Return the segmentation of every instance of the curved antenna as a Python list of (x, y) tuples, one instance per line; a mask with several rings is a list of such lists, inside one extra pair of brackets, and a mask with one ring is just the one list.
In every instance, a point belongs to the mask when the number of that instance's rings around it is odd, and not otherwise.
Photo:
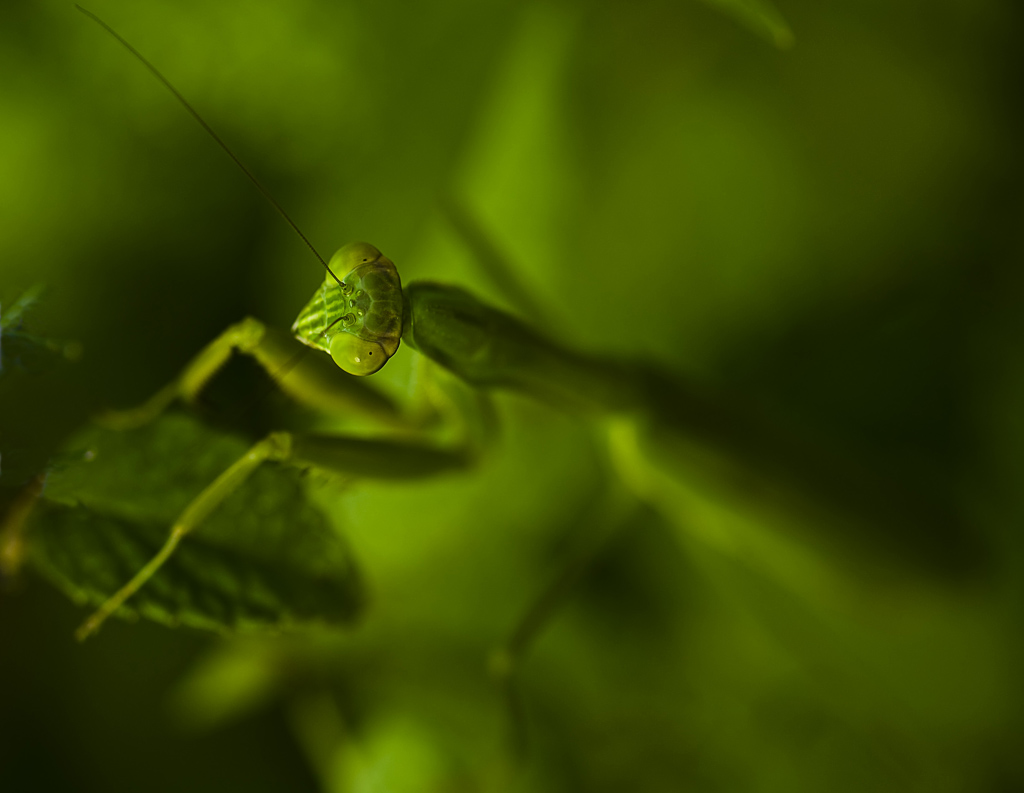
[(112, 28), (100, 18), (76, 3), (75, 8), (102, 27), (147, 68), (153, 76), (163, 84), (241, 170), (263, 196), (278, 212), (303, 241), (338, 284), (342, 283), (330, 268), (328, 264), (283, 208), (191, 105), (163, 75), (160, 71), (145, 58), (130, 44)]

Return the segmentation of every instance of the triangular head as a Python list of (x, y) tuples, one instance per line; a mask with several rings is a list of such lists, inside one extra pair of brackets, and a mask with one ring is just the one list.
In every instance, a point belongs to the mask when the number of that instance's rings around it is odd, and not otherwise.
[[(401, 339), (406, 309), (400, 278), (394, 264), (375, 247), (362, 241), (346, 245), (336, 252), (329, 263), (330, 270), (323, 283), (299, 315), (292, 327), (292, 332), (303, 343), (328, 353), (340, 368), (353, 375), (368, 375), (377, 372), (398, 349)], [(342, 274), (340, 285), (333, 273)]]

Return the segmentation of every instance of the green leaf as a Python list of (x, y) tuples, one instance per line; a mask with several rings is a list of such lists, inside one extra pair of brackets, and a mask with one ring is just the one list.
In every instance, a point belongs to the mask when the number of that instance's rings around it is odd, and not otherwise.
[[(186, 538), (171, 558), (118, 613), (126, 616), (133, 612), (160, 622), (220, 630), (284, 627), (308, 622), (345, 623), (357, 616), (363, 599), (359, 578), (348, 548), (324, 516), (307, 502), (299, 470), (266, 463), (220, 505), (204, 524)], [(72, 439), (66, 447), (67, 464), (52, 472), (28, 533), (30, 559), (37, 569), (77, 600), (99, 605), (137, 572), (162, 546), (173, 522), (193, 498), (220, 473), (247, 451), (248, 444), (183, 415), (168, 415), (146, 427), (128, 432), (89, 428)]]
[(39, 300), (45, 288), (42, 284), (36, 284), (21, 294), (7, 309), (0, 311), (0, 331), (6, 331), (22, 321), (24, 316)]
[(770, 0), (704, 0), (705, 3), (730, 15), (756, 34), (768, 40), (781, 49), (787, 49), (794, 44), (794, 35), (782, 15)]
[(61, 359), (72, 361), (76, 360), (83, 354), (80, 343), (55, 340), (31, 333), (24, 329), (25, 318), (40, 301), (45, 289), (44, 285), (38, 284), (26, 290), (9, 305), (0, 300), (0, 378), (10, 369), (26, 369), (38, 372), (50, 368)]

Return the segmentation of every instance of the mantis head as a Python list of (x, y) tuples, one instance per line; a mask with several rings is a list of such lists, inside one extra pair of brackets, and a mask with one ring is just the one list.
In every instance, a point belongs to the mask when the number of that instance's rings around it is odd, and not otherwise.
[(364, 242), (349, 243), (336, 252), (329, 262), (330, 271), (340, 277), (340, 285), (330, 273), (321, 287), (293, 325), (293, 331), (301, 341), (329, 353), (340, 368), (352, 375), (368, 375), (377, 372), (398, 349), (402, 334), (405, 302), (397, 269), (376, 247)]

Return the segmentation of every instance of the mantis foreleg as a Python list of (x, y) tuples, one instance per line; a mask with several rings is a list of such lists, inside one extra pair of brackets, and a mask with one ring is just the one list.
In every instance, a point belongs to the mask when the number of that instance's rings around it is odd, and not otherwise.
[(402, 423), (400, 412), (391, 400), (363, 381), (344, 372), (322, 354), (306, 354), (309, 350), (288, 334), (270, 327), (256, 319), (249, 317), (231, 326), (199, 352), (186, 366), (178, 377), (139, 407), (122, 411), (110, 411), (100, 417), (100, 422), (111, 429), (131, 429), (152, 421), (177, 399), (194, 402), (212, 377), (222, 368), (234, 352), (250, 355), (275, 379), (280, 387), (297, 401), (309, 407), (337, 414), (357, 412), (374, 417), (386, 423)]
[(466, 467), (472, 462), (472, 455), (462, 448), (447, 449), (421, 444), (398, 441), (313, 435), (295, 435), (285, 432), (273, 432), (255, 444), (192, 500), (173, 524), (167, 540), (153, 558), (120, 589), (102, 604), (76, 632), (76, 638), (83, 640), (96, 631), (100, 625), (148, 581), (171, 556), (182, 540), (197, 528), (266, 461), (274, 461), (301, 467), (313, 467), (333, 474), (381, 479), (420, 478)]

